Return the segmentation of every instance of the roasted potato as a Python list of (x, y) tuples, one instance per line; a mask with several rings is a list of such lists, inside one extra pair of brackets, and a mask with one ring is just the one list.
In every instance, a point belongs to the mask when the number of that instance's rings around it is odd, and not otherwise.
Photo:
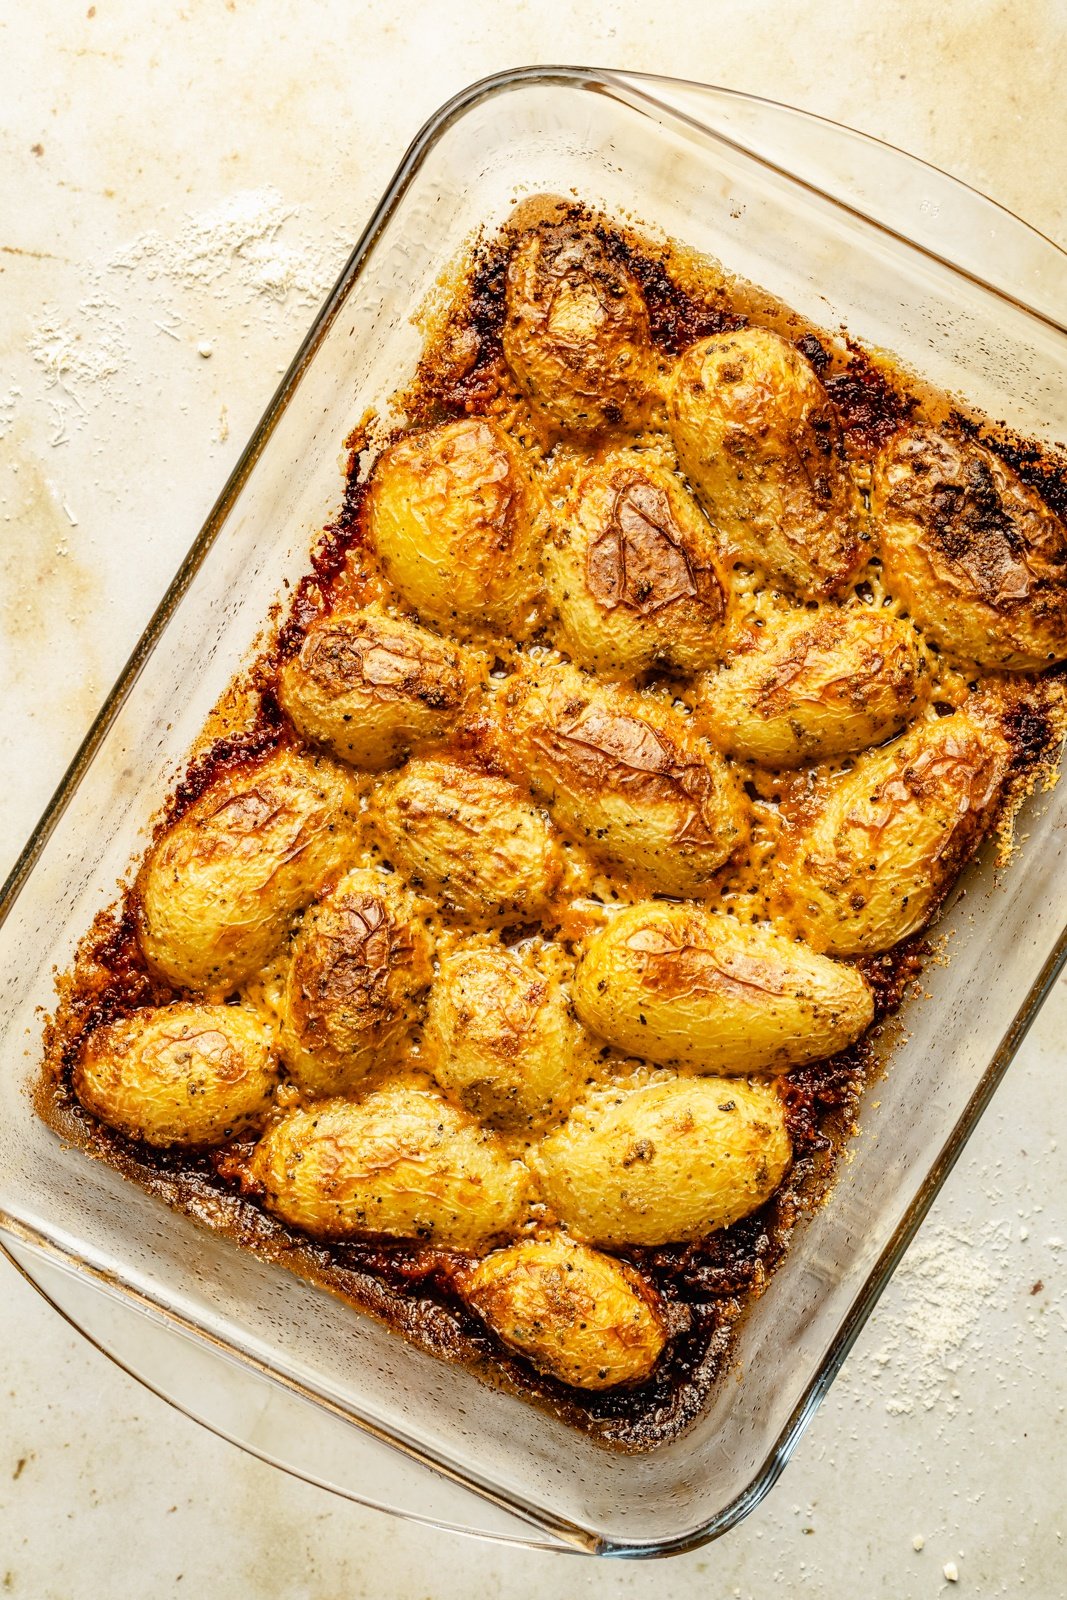
[(521, 1242), (488, 1255), (459, 1278), (461, 1293), (504, 1343), (527, 1358), (534, 1367), (571, 1386), (593, 1391), (640, 1383), (649, 1377), (664, 1347), (666, 1336), (660, 1311), (635, 1273), (614, 1259), (556, 1233), (546, 1238)]
[(728, 590), (707, 521), (676, 475), (631, 449), (579, 470), (561, 510), (547, 519), (547, 541), (543, 559), (549, 600), (559, 618), (559, 644), (578, 665), (610, 673), (635, 674), (653, 668), (690, 674), (717, 662), (723, 649)]
[(291, 1075), (307, 1093), (323, 1097), (356, 1092), (371, 1068), (394, 1059), (418, 1014), (416, 1003), (430, 985), (433, 940), (425, 922), (428, 909), (393, 876), (370, 870), (351, 870), (327, 897), (310, 908), (293, 943), (281, 1004), (279, 1048)]
[(774, 1088), (734, 1079), (673, 1078), (633, 1090), (602, 1091), (574, 1109), (567, 1121), (541, 1144), (537, 1166), (544, 1196), (568, 1230), (603, 1246), (654, 1245), (700, 1239), (741, 1219), (766, 1201), (780, 1183), (793, 1156), (782, 1104)]
[(254, 1013), (240, 1006), (178, 1002), (165, 1007), (147, 1007), (92, 1031), (81, 1050), (72, 1074), (75, 1092), (87, 1110), (126, 1136), (157, 1147), (213, 1145), (258, 1124), (269, 1109), (278, 1074), (270, 1030)]
[(779, 910), (815, 948), (837, 954), (852, 955), (886, 950), (923, 927), (992, 822), (1010, 764), (1009, 746), (994, 719), (963, 709), (936, 720), (922, 722), (891, 745), (859, 757), (853, 769), (834, 781), (813, 819), (794, 832), (784, 848), (778, 867)]
[(424, 1058), (438, 1082), (484, 1121), (501, 1127), (520, 1128), (564, 1115), (581, 1089), (593, 1056), (592, 1044), (572, 1012), (569, 989), (549, 951), (541, 956), (473, 942), (443, 959), (431, 991), (423, 1040)]
[(718, 752), (691, 733), (684, 718), (661, 702), (615, 686), (600, 684), (571, 666), (558, 666), (517, 674), (503, 693), (506, 757), (547, 802), (559, 823), (610, 864), (646, 874), (660, 892), (694, 896), (711, 890), (713, 877), (743, 840), (747, 820), (740, 788)]
[(884, 447), (874, 465), (871, 508), (880, 531), (885, 581), (921, 629), (944, 650), (990, 669), (1035, 670), (1067, 658), (1067, 528), (1009, 466), (980, 444), (926, 426), (902, 430)]
[(526, 236), (515, 249), (508, 268), (503, 346), (506, 363), (524, 395), (555, 424), (570, 431), (589, 432), (637, 422), (654, 372), (647, 311), (640, 288), (628, 269), (612, 257), (594, 232), (562, 223), (537, 229)]
[(149, 965), (175, 984), (219, 999), (232, 991), (281, 946), (293, 915), (312, 901), (330, 878), (339, 876), (356, 851), (358, 792), (352, 779), (329, 759), (304, 756), (283, 748), (255, 763), (220, 776), (161, 837), (149, 852), (138, 882), (142, 914), (140, 940)]
[(860, 502), (845, 461), (839, 425), (832, 404), (810, 363), (786, 339), (766, 329), (752, 327), (707, 338), (692, 346), (677, 363), (668, 403), (669, 424), (680, 462), (720, 534), (743, 564), (765, 574), (772, 582), (811, 600), (836, 595), (848, 585), (868, 555), (861, 532)]
[(475, 675), (467, 653), (405, 619), (391, 617), (377, 603), (360, 611), (323, 616), (311, 624), (298, 655), (286, 663), (279, 674), (279, 700), (301, 735), (358, 767), (375, 771), (395, 764), (417, 745), (444, 735), (458, 716)]
[(336, 1239), (378, 1237), (421, 1239), (446, 1248), (472, 1250), (515, 1235), (527, 1219), (531, 1196), (530, 1175), (522, 1162), (508, 1158), (492, 1133), (430, 1089), (396, 1081), (359, 1100), (336, 1099), (290, 1113), (262, 1138), (249, 1160), (248, 1177), (270, 1211), (311, 1236)]
[(439, 898), (446, 909), (477, 921), (490, 921), (504, 917), (533, 921), (549, 916), (552, 898), (562, 879), (564, 858), (548, 821), (510, 781), (473, 766), (442, 758), (413, 759), (376, 795), (374, 815), (390, 859), (410, 882)]
[(522, 638), (531, 627), (534, 600), (541, 583), (532, 527), (542, 501), (521, 451), (497, 425), (483, 418), (469, 417), (401, 438), (383, 453), (374, 470), (369, 495), (369, 534), (387, 576), (421, 617), (450, 629), (475, 626), (501, 629)]
[(698, 725), (722, 751), (771, 769), (783, 769), (845, 755), (886, 741), (927, 706), (931, 687), (930, 665), (914, 627), (883, 610), (864, 606), (839, 610), (799, 611), (772, 622), (755, 641), (718, 672), (705, 674), (697, 689)]
[(868, 984), (854, 968), (830, 960), (779, 933), (694, 906), (648, 902), (623, 909), (584, 945), (575, 978), (574, 999), (579, 1016), (589, 1028), (625, 1053), (661, 1063), (688, 1065), (699, 1071), (738, 1074), (785, 1071), (804, 1062), (835, 1054), (859, 1037), (873, 1020), (873, 999)]

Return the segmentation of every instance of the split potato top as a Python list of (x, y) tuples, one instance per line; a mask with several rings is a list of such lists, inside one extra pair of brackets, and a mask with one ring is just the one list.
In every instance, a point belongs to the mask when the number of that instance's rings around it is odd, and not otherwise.
[(517, 674), (505, 692), (506, 758), (548, 804), (556, 820), (595, 855), (647, 878), (664, 892), (681, 895), (704, 895), (714, 888), (714, 876), (746, 838), (746, 813), (740, 788), (719, 753), (693, 733), (686, 720), (661, 701), (594, 680), (570, 666), (555, 666), (540, 672)]
[(785, 1071), (804, 1062), (831, 1056), (855, 1041), (873, 1021), (873, 999), (866, 981), (854, 968), (838, 963), (767, 927), (753, 926), (692, 904), (638, 903), (615, 915), (603, 930), (585, 942), (575, 980), (575, 1007), (588, 1028), (627, 1054), (658, 1062), (690, 1066), (701, 1072), (740, 1074)]
[(879, 530), (886, 579), (924, 633), (948, 652), (989, 669), (1035, 670), (1067, 658), (1067, 527), (1004, 461), (974, 441), (928, 427), (914, 427), (894, 436), (880, 453), (874, 467), (872, 508)]
[(385, 451), (377, 464), (369, 497), (369, 534), (376, 553), (401, 596), (427, 621), (467, 631), (493, 626), (520, 638), (529, 630), (532, 605), (540, 583), (532, 526), (540, 506), (540, 494), (522, 452), (498, 426), (482, 418), (467, 418), (403, 437)]
[(711, 337), (691, 347), (677, 364), (669, 400), (669, 423), (679, 459), (721, 537), (747, 566), (766, 574), (770, 582), (811, 600), (840, 594), (866, 558), (859, 499), (844, 457), (840, 427), (830, 400), (810, 363), (791, 343), (769, 329), (752, 327)]
[(306, 756), (282, 748), (259, 762), (223, 775), (210, 785), (150, 851), (140, 877), (142, 921), (141, 944), (150, 966), (177, 985), (220, 999), (267, 962), (283, 942), (293, 915), (311, 902), (329, 879), (339, 877), (353, 856), (358, 829), (358, 790), (344, 768), (326, 759)]
[(212, 1145), (260, 1124), (270, 1109), (279, 1069), (270, 1031), (255, 1014), (241, 1006), (178, 1002), (169, 1006), (143, 1009), (93, 1031), (82, 1047), (73, 1071), (73, 1084), (82, 1103), (100, 1119), (127, 1136), (157, 1147)]
[(419, 1002), (430, 984), (433, 937), (427, 924), (429, 908), (392, 876), (357, 868), (345, 875), (330, 894), (310, 908), (291, 947), (281, 1002), (278, 1039), (280, 1051), (291, 1076), (308, 1094), (322, 1098), (356, 1091), (373, 1068), (394, 1060), (419, 1014)]
[(655, 668), (688, 673), (715, 663), (723, 649), (729, 590), (711, 529), (678, 477), (634, 450), (620, 452), (579, 472), (561, 508), (547, 517), (544, 559), (548, 597), (559, 618), (559, 643), (579, 666), (614, 674), (633, 675)]
[(391, 616), (377, 603), (355, 613), (340, 613), (321, 617), (310, 625), (298, 655), (284, 665), (279, 676), (279, 701), (302, 736), (355, 766), (373, 771), (393, 765), (414, 747), (444, 736), (459, 715), (475, 675), (469, 654), (408, 620)]
[(894, 735), (925, 708), (931, 692), (931, 668), (915, 628), (886, 611), (865, 606), (800, 611), (772, 619), (719, 672), (706, 674), (698, 684), (699, 725), (720, 749), (769, 769), (788, 769), (865, 749)]
[(639, 286), (626, 266), (615, 260), (603, 240), (592, 231), (561, 224), (534, 231), (515, 250), (508, 269), (503, 351), (510, 371), (525, 395), (559, 427), (582, 434), (633, 424), (640, 417), (653, 369), (647, 310)]

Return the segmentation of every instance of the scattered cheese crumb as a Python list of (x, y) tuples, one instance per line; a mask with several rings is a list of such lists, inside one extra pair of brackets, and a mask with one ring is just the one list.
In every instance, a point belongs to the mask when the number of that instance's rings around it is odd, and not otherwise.
[(921, 1551), (924, 1547), (925, 1542), (924, 1537), (920, 1532), (913, 1536), (912, 1543), (913, 1549), (917, 1552)]
[(955, 1562), (950, 1561), (944, 1564), (943, 1573), (946, 1580), (951, 1583), (956, 1583), (959, 1579), (959, 1571)]

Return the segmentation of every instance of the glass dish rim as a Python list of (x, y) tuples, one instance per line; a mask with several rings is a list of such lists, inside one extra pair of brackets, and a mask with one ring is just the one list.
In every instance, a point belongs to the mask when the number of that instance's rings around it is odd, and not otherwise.
[[(479, 104), (526, 84), (567, 86), (592, 91), (607, 90), (622, 100), (636, 91), (650, 104), (707, 131), (706, 126), (684, 109), (656, 99), (655, 87), (711, 93), (726, 100), (783, 111), (875, 146), (961, 190), (1064, 256), (1057, 244), (1010, 210), (949, 173), (884, 141), (835, 121), (763, 96), (667, 75), (571, 65), (522, 66), (487, 75), (455, 93), (428, 118), (408, 147), (183, 560), (0, 889), (0, 925), (5, 920), (31, 876), (39, 856), (190, 583), (219, 534), (230, 511), (336, 315), (428, 152), (447, 129)], [(858, 1292), (817, 1369), (750, 1482), (707, 1522), (673, 1538), (632, 1544), (594, 1534), (555, 1515), (522, 1505), (505, 1493), (471, 1481), (407, 1441), (397, 1440), (362, 1417), (347, 1415), (346, 1420), (427, 1467), (564, 1540), (561, 1551), (644, 1558), (682, 1553), (699, 1547), (733, 1527), (764, 1498), (777, 1479), (998, 1086), (1050, 990), (1067, 963), (1067, 923), (1033, 983), (1028, 990), (944, 1146)], [(823, 189), (718, 128), (715, 138), (802, 187), (812, 189), (846, 211), (1058, 331), (1067, 333), (1065, 325), (918, 240), (884, 223), (829, 189)], [(210, 1346), (220, 1341), (113, 1274), (94, 1267), (0, 1208), (0, 1229), (55, 1261), (88, 1273), (128, 1302), (147, 1304), (175, 1328)], [(248, 1355), (225, 1343), (226, 1354), (250, 1370), (322, 1407), (328, 1401), (298, 1380), (262, 1368)], [(174, 1407), (213, 1431), (212, 1424), (163, 1394)], [(75, 1327), (77, 1323), (35, 1283), (41, 1296)], [(0, 1242), (0, 1250), (21, 1275), (33, 1280)], [(123, 1368), (123, 1362), (79, 1328), (81, 1334)]]

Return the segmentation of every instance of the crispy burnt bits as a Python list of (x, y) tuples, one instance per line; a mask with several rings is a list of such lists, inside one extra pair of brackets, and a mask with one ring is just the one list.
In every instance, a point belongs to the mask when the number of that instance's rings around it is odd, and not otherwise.
[(148, 854), (139, 882), (142, 914), (141, 944), (149, 964), (171, 982), (215, 998), (223, 998), (274, 954), (285, 938), (292, 916), (313, 900), (323, 884), (349, 863), (357, 833), (358, 793), (348, 773), (330, 760), (304, 756), (283, 748), (257, 762), (222, 775), (164, 832)]
[(677, 476), (641, 453), (630, 449), (580, 470), (561, 508), (547, 517), (544, 562), (548, 598), (559, 619), (559, 642), (577, 665), (611, 674), (632, 675), (654, 669), (689, 673), (711, 665), (721, 656), (727, 616), (729, 590), (708, 522)]
[(425, 621), (463, 632), (494, 627), (521, 639), (528, 632), (540, 580), (532, 527), (542, 501), (524, 454), (498, 426), (483, 418), (468, 418), (402, 437), (385, 451), (376, 465), (369, 494), (369, 536), (385, 572), (402, 597)]
[(561, 222), (535, 229), (515, 249), (508, 268), (503, 350), (508, 367), (525, 396), (558, 427), (583, 435), (633, 424), (640, 419), (654, 371), (647, 311), (637, 280), (614, 257), (594, 230)]
[(284, 664), (279, 676), (279, 700), (296, 728), (309, 742), (323, 746), (340, 759), (362, 769), (377, 770), (395, 765), (417, 746), (443, 737), (458, 718), (477, 673), (471, 654), (406, 619), (389, 616), (379, 603), (356, 612), (333, 614), (311, 623), (298, 655)]
[(679, 459), (721, 538), (742, 562), (774, 583), (809, 600), (838, 595), (847, 587), (867, 558), (860, 499), (852, 482), (835, 411), (812, 366), (793, 345), (771, 330), (752, 327), (707, 339), (691, 347), (677, 363), (668, 402), (669, 424)]
[(855, 968), (831, 961), (782, 934), (694, 906), (648, 902), (627, 907), (584, 945), (575, 980), (575, 1004), (579, 1017), (594, 1032), (625, 1053), (658, 1062), (689, 1066), (699, 1071), (738, 1074), (785, 1071), (804, 1062), (831, 1056), (855, 1041), (873, 1021), (873, 1000), (867, 984)]
[(769, 769), (789, 769), (862, 750), (890, 738), (926, 708), (933, 684), (930, 664), (914, 627), (883, 610), (855, 604), (845, 609), (822, 607), (815, 613), (805, 609), (773, 619), (750, 637), (719, 671), (706, 674), (697, 683), (698, 725), (720, 749)]
[(875, 461), (871, 507), (878, 527), (886, 582), (929, 638), (953, 655), (986, 668), (1031, 671), (1067, 658), (1067, 528), (1005, 462), (975, 442), (943, 430), (915, 426), (892, 437)]
[(886, 951), (927, 924), (950, 886), (995, 819), (1011, 760), (1011, 751), (994, 709), (978, 704), (918, 725), (891, 745), (859, 756), (852, 770), (830, 781), (813, 817), (791, 834), (780, 859), (777, 876), (781, 913), (815, 948), (844, 956)]
[(740, 788), (719, 753), (693, 734), (682, 716), (660, 701), (594, 680), (570, 666), (556, 666), (517, 675), (503, 695), (507, 750), (505, 756), (546, 802), (558, 822), (602, 859), (645, 876), (665, 893), (700, 896), (714, 888), (714, 876), (746, 838), (746, 814)]

